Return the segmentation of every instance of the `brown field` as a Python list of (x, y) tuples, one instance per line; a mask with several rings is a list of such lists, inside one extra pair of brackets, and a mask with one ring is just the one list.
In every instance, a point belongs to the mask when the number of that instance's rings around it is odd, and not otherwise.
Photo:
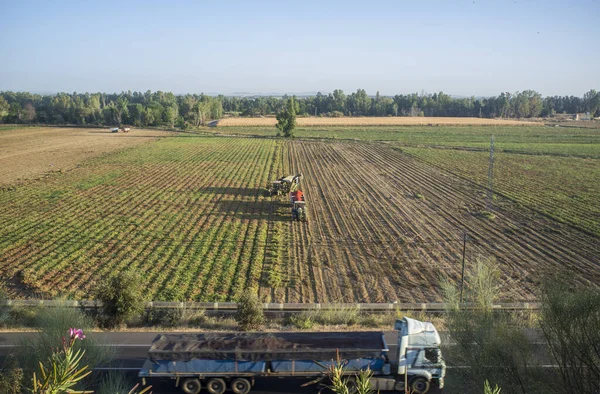
[[(300, 117), (296, 119), (298, 126), (388, 126), (398, 125), (400, 126), (413, 125), (458, 125), (462, 126), (471, 125), (475, 126), (490, 125), (544, 125), (540, 122), (499, 119), (468, 118), (452, 117), (343, 117), (339, 118), (329, 117)], [(260, 118), (226, 118), (218, 121), (218, 127), (241, 126), (275, 126), (277, 120), (273, 117), (264, 117)]]
[[(494, 257), (502, 270), (502, 301), (527, 301), (536, 299), (536, 289), (544, 273), (565, 270), (581, 283), (600, 284), (599, 238), (499, 197), (494, 202), (494, 218), (485, 217), (485, 190), (476, 184), (383, 143), (362, 142), (318, 142), (196, 135), (160, 139), (165, 133), (135, 130), (130, 134), (112, 134), (96, 130), (68, 129), (26, 129), (29, 139), (7, 138), (9, 130), (0, 132), (6, 141), (14, 141), (12, 151), (2, 144), (3, 161), (17, 171), (20, 166), (47, 171), (48, 158), (76, 168), (64, 174), (50, 173), (47, 177), (0, 190), (0, 278), (12, 280), (14, 296), (49, 298), (61, 296), (85, 299), (91, 297), (95, 284), (110, 274), (127, 268), (144, 272), (148, 296), (154, 300), (236, 301), (244, 288), (258, 288), (264, 302), (441, 302), (439, 280), (443, 275), (456, 282), (460, 279), (464, 232), (468, 233), (466, 268), (471, 269), (479, 256)], [(268, 197), (264, 190), (271, 179), (298, 172), (303, 173), (302, 186), (308, 200), (308, 223), (292, 222), (287, 197)], [(83, 159), (144, 141), (155, 142), (88, 160)], [(50, 140), (49, 150), (39, 143), (28, 148), (27, 141)]]
[(496, 257), (502, 272), (502, 299), (507, 300), (531, 300), (536, 298), (536, 286), (544, 273), (567, 268), (571, 275), (586, 283), (600, 283), (597, 238), (546, 218), (508, 201), (495, 200), (495, 219), (483, 218), (485, 191), (471, 183), (395, 150), (378, 144), (356, 143), (330, 143), (297, 141), (288, 143), (286, 166), (290, 173), (304, 173), (303, 183), (308, 203), (309, 224), (289, 223), (291, 236), (288, 273), (291, 286), (284, 290), (262, 289), (263, 296), (278, 300), (310, 302), (356, 301), (377, 302), (397, 300), (401, 302), (440, 301), (439, 279), (444, 275), (457, 282), (460, 277), (464, 231), (469, 234), (466, 250), (467, 269), (472, 267), (478, 255)]
[(120, 149), (137, 145), (151, 141), (159, 137), (169, 135), (168, 132), (152, 130), (133, 129), (130, 133), (112, 133), (107, 129), (50, 128), (33, 127), (0, 130), (0, 185), (13, 183), (20, 180), (35, 178), (59, 171), (65, 171), (73, 168), (79, 163), (87, 159)]

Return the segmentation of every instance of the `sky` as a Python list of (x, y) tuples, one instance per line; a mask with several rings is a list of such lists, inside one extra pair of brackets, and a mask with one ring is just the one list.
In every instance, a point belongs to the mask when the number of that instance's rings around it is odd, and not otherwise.
[(278, 93), (327, 92), (342, 88), (347, 94), (361, 87), (371, 94), (380, 93), (386, 95), (441, 91), (456, 96), (487, 96), (532, 89), (545, 95), (581, 95), (591, 89), (600, 89), (600, 0), (392, 0), (212, 1), (126, 1), (26, 1), (0, 0), (0, 90), (40, 92), (108, 92), (160, 90), (178, 93)]

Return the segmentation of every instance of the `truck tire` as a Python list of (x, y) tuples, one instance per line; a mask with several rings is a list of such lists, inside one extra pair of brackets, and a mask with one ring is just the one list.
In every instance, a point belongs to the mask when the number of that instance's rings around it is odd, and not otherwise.
[(247, 394), (250, 392), (251, 388), (251, 384), (247, 379), (243, 378), (237, 378), (232, 381), (230, 386), (232, 391), (236, 394)]
[(184, 380), (181, 386), (182, 391), (187, 394), (196, 394), (200, 393), (202, 387), (201, 383), (198, 379), (194, 378), (189, 378)]
[(213, 378), (208, 381), (206, 385), (207, 391), (211, 394), (223, 394), (227, 388), (224, 380), (220, 378)]
[(422, 377), (417, 377), (410, 382), (410, 385), (411, 393), (420, 394), (424, 394), (428, 392), (430, 387), (430, 382), (426, 379)]

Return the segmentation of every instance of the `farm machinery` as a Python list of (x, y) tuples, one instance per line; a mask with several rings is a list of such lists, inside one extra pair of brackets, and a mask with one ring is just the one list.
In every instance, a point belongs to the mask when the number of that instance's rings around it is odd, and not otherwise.
[(292, 208), (292, 220), (307, 222), (307, 218), (306, 203), (304, 194), (300, 188), (300, 181), (302, 177), (302, 173), (296, 175), (291, 175), (282, 177), (276, 180), (272, 181), (271, 186), (268, 191), (270, 196), (277, 195), (277, 196), (284, 195), (289, 195)]
[(271, 186), (269, 189), (269, 196), (278, 195), (284, 195), (295, 191), (299, 188), (300, 180), (303, 174), (298, 174), (296, 175), (291, 175), (279, 178), (279, 179), (272, 181)]
[(305, 199), (304, 194), (301, 190), (297, 190), (290, 193), (290, 198), (292, 206), (292, 220), (307, 222), (306, 202)]

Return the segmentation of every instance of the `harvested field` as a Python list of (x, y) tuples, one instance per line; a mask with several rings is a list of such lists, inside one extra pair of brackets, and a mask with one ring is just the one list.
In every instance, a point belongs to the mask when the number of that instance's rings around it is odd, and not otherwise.
[(478, 255), (496, 257), (502, 271), (502, 293), (504, 300), (531, 300), (536, 298), (536, 286), (543, 273), (566, 269), (581, 282), (600, 284), (599, 244), (597, 239), (502, 199), (496, 201), (495, 219), (485, 218), (484, 189), (469, 182), (380, 144), (351, 143), (290, 142), (287, 167), (291, 173), (302, 172), (309, 209), (309, 225), (290, 224), (293, 251), (288, 274), (292, 284), (285, 294), (292, 301), (421, 301), (439, 301), (441, 297), (438, 284), (440, 276), (446, 276), (457, 282), (460, 277), (463, 232), (468, 232), (467, 253), (467, 267), (473, 264)]
[[(600, 149), (595, 148), (595, 156), (585, 157), (554, 155), (519, 154), (499, 151), (495, 154), (494, 165), (494, 190), (525, 206), (544, 213), (562, 222), (569, 223), (600, 237)], [(402, 147), (402, 151), (485, 187), (488, 181), (487, 175), (489, 163), (489, 153), (484, 151), (476, 151), (465, 149), (441, 149)], [(572, 149), (576, 154), (586, 151), (577, 147)], [(561, 146), (563, 152), (571, 147)]]
[(0, 129), (0, 186), (22, 180), (45, 176), (53, 172), (65, 171), (73, 168), (84, 160), (117, 150), (149, 142), (157, 138), (172, 135), (172, 133), (162, 131), (135, 129), (128, 133), (112, 133), (107, 129), (61, 128), (35, 127)]
[[(527, 121), (500, 119), (469, 118), (449, 117), (341, 117), (337, 118), (333, 117), (297, 117), (297, 124), (299, 127), (306, 126), (366, 126), (409, 125), (420, 126), (427, 125), (472, 125), (476, 126), (491, 125), (536, 125), (543, 126), (543, 123)], [(261, 118), (226, 118), (219, 120), (218, 127), (225, 127), (240, 126), (244, 127), (267, 126), (274, 126), (277, 122), (274, 117), (263, 117)]]
[[(496, 200), (493, 220), (485, 214), (484, 189), (466, 178), (449, 173), (444, 157), (432, 164), (404, 153), (389, 144), (378, 142), (348, 142), (288, 141), (260, 138), (197, 136), (187, 134), (166, 138), (150, 135), (146, 144), (88, 159), (66, 173), (54, 172), (43, 178), (0, 189), (0, 277), (9, 278), (16, 296), (89, 298), (96, 283), (111, 274), (128, 268), (143, 272), (150, 299), (159, 300), (235, 301), (245, 288), (257, 288), (264, 301), (301, 302), (373, 302), (394, 301), (423, 302), (440, 300), (439, 277), (459, 280), (464, 231), (469, 233), (466, 251), (467, 267), (471, 267), (479, 255), (496, 257), (502, 270), (503, 300), (532, 300), (542, 273), (565, 268), (580, 282), (600, 284), (599, 239), (503, 198)], [(308, 200), (309, 223), (292, 222), (286, 197), (266, 197), (265, 188), (269, 181), (284, 174), (304, 173), (302, 184)]]

